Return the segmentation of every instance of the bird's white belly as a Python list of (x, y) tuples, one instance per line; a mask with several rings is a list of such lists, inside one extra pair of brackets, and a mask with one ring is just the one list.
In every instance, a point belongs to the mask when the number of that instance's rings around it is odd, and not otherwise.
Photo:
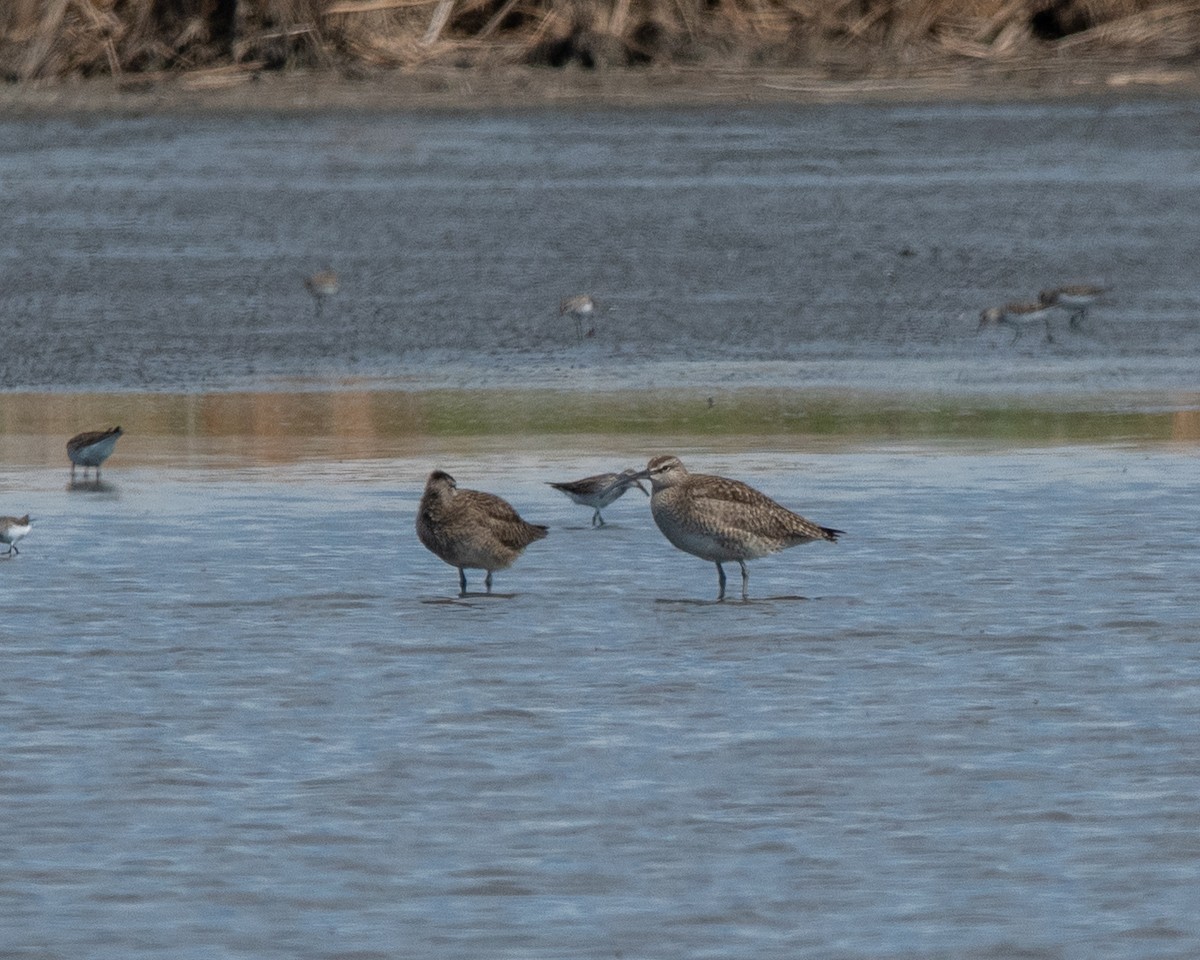
[(708, 561), (721, 563), (734, 561), (755, 559), (774, 553), (779, 549), (778, 544), (761, 538), (739, 534), (734, 542), (716, 533), (686, 529), (671, 523), (669, 519), (664, 522), (656, 515), (655, 519), (666, 538), (679, 549)]

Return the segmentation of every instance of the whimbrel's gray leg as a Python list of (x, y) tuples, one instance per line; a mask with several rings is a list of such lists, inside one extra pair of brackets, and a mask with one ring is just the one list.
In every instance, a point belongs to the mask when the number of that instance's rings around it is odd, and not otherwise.
[(1022, 334), (1022, 330), (1019, 324), (1013, 324), (1014, 334), (1012, 339), (1010, 342), (1010, 346), (1016, 343), (1020, 338)]
[(488, 569), (485, 579), (486, 592), (489, 594), (492, 592), (492, 571)]
[(592, 525), (593, 527), (606, 525), (602, 517), (600, 509), (598, 507), (594, 513), (592, 520)]
[(720, 562), (716, 563), (718, 572), (719, 582), (719, 591), (717, 599), (719, 601), (723, 600), (725, 596), (726, 584), (726, 575)]
[(1049, 343), (1053, 343), (1054, 341), (1052, 333), (1050, 320), (1048, 316), (1044, 321), (1046, 332), (1045, 342)]
[(467, 581), (465, 573), (465, 568), (459, 566), (460, 593), (465, 596), (467, 592)]
[(741, 569), (742, 579), (742, 600), (748, 600), (748, 571), (746, 565), (742, 560), (737, 560)]
[(1085, 319), (1086, 307), (1083, 307), (1073, 312), (1069, 321), (1069, 327), (1072, 329), (1078, 329), (1081, 322)]

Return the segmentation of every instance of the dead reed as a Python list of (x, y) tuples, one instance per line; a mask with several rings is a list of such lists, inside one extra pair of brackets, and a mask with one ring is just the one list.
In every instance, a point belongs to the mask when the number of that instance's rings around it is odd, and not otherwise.
[(1052, 50), (1140, 52), (1158, 57), (1185, 57), (1200, 52), (1200, 0), (6, 0), (0, 4), (0, 75), (11, 81), (86, 75), (207, 69), (212, 83), (254, 70), (301, 65), (415, 66), (427, 63), (458, 64), (516, 63), (602, 67), (648, 64), (729, 64), (739, 66), (804, 66), (851, 54), (911, 64), (934, 57), (999, 59)]

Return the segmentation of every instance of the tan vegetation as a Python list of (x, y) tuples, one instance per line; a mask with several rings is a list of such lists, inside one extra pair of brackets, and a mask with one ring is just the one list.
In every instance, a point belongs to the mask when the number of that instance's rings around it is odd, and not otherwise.
[(515, 63), (596, 68), (650, 64), (717, 64), (744, 67), (788, 67), (885, 62), (900, 68), (938, 58), (996, 60), (1058, 50), (1091, 53), (1133, 52), (1158, 59), (1192, 56), (1200, 50), (1200, 0), (5, 0), (0, 5), (0, 74), (10, 80), (206, 69), (202, 82), (216, 85), (256, 71), (290, 66), (409, 67), (431, 64), (464, 66)]

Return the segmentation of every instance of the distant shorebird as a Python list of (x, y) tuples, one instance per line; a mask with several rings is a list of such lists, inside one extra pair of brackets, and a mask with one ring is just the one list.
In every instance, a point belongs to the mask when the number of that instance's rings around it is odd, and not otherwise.
[(638, 472), (630, 469), (619, 473), (606, 473), (568, 482), (548, 482), (553, 488), (562, 492), (577, 504), (592, 507), (595, 511), (592, 520), (592, 527), (604, 526), (605, 522), (601, 514), (601, 509), (608, 506), (625, 494), (630, 487), (635, 486), (645, 494), (650, 495), (634, 474)]
[(67, 443), (67, 452), (72, 464), (71, 477), (74, 478), (76, 466), (83, 466), (85, 479), (89, 468), (94, 467), (96, 471), (96, 479), (99, 480), (101, 464), (111, 455), (118, 439), (123, 435), (123, 430), (119, 425), (108, 430), (85, 432), (72, 437)]
[[(564, 298), (560, 303), (559, 312), (560, 316), (569, 315), (574, 319), (577, 329), (577, 337), (581, 342), (584, 337), (583, 322), (585, 318), (590, 319), (597, 308), (597, 302), (590, 296), (585, 294)], [(587, 335), (591, 336), (595, 330), (590, 327)]]
[(461, 594), (467, 594), (466, 568), (487, 570), (485, 581), (486, 591), (491, 594), (493, 571), (508, 568), (528, 545), (545, 537), (548, 531), (547, 526), (531, 524), (523, 520), (509, 503), (492, 494), (471, 490), (459, 490), (453, 477), (441, 470), (435, 470), (429, 476), (416, 516), (416, 531), (421, 543), (442, 560), (458, 569)]
[(716, 564), (719, 581), (718, 601), (725, 598), (726, 578), (722, 563), (737, 561), (742, 571), (742, 599), (748, 599), (748, 572), (744, 561), (769, 555), (784, 549), (817, 540), (836, 541), (843, 531), (817, 525), (796, 514), (744, 483), (718, 476), (689, 473), (677, 457), (666, 455), (650, 459), (646, 469), (632, 474), (639, 479), (648, 478), (652, 484), (651, 509), (655, 522), (667, 539), (679, 549)]
[(1039, 302), (1008, 303), (1002, 307), (994, 307), (983, 310), (980, 315), (978, 329), (982, 329), (990, 325), (1007, 326), (1013, 329), (1014, 333), (1011, 343), (1015, 343), (1021, 337), (1024, 327), (1041, 322), (1045, 324), (1045, 340), (1049, 343), (1053, 342), (1050, 320), (1054, 310), (1052, 306)]
[(1102, 286), (1085, 284), (1070, 284), (1040, 291), (1038, 300), (1041, 305), (1062, 308), (1070, 313), (1069, 328), (1076, 329), (1085, 318), (1087, 310), (1099, 297), (1111, 288)]
[(6, 516), (0, 518), (0, 543), (7, 544), (9, 548), (7, 554), (10, 558), (13, 554), (19, 554), (16, 544), (31, 532), (32, 524), (31, 517), (27, 514), (19, 518)]
[(305, 278), (304, 283), (305, 288), (313, 298), (317, 317), (321, 318), (324, 300), (337, 294), (340, 288), (338, 274), (332, 270), (323, 270)]

